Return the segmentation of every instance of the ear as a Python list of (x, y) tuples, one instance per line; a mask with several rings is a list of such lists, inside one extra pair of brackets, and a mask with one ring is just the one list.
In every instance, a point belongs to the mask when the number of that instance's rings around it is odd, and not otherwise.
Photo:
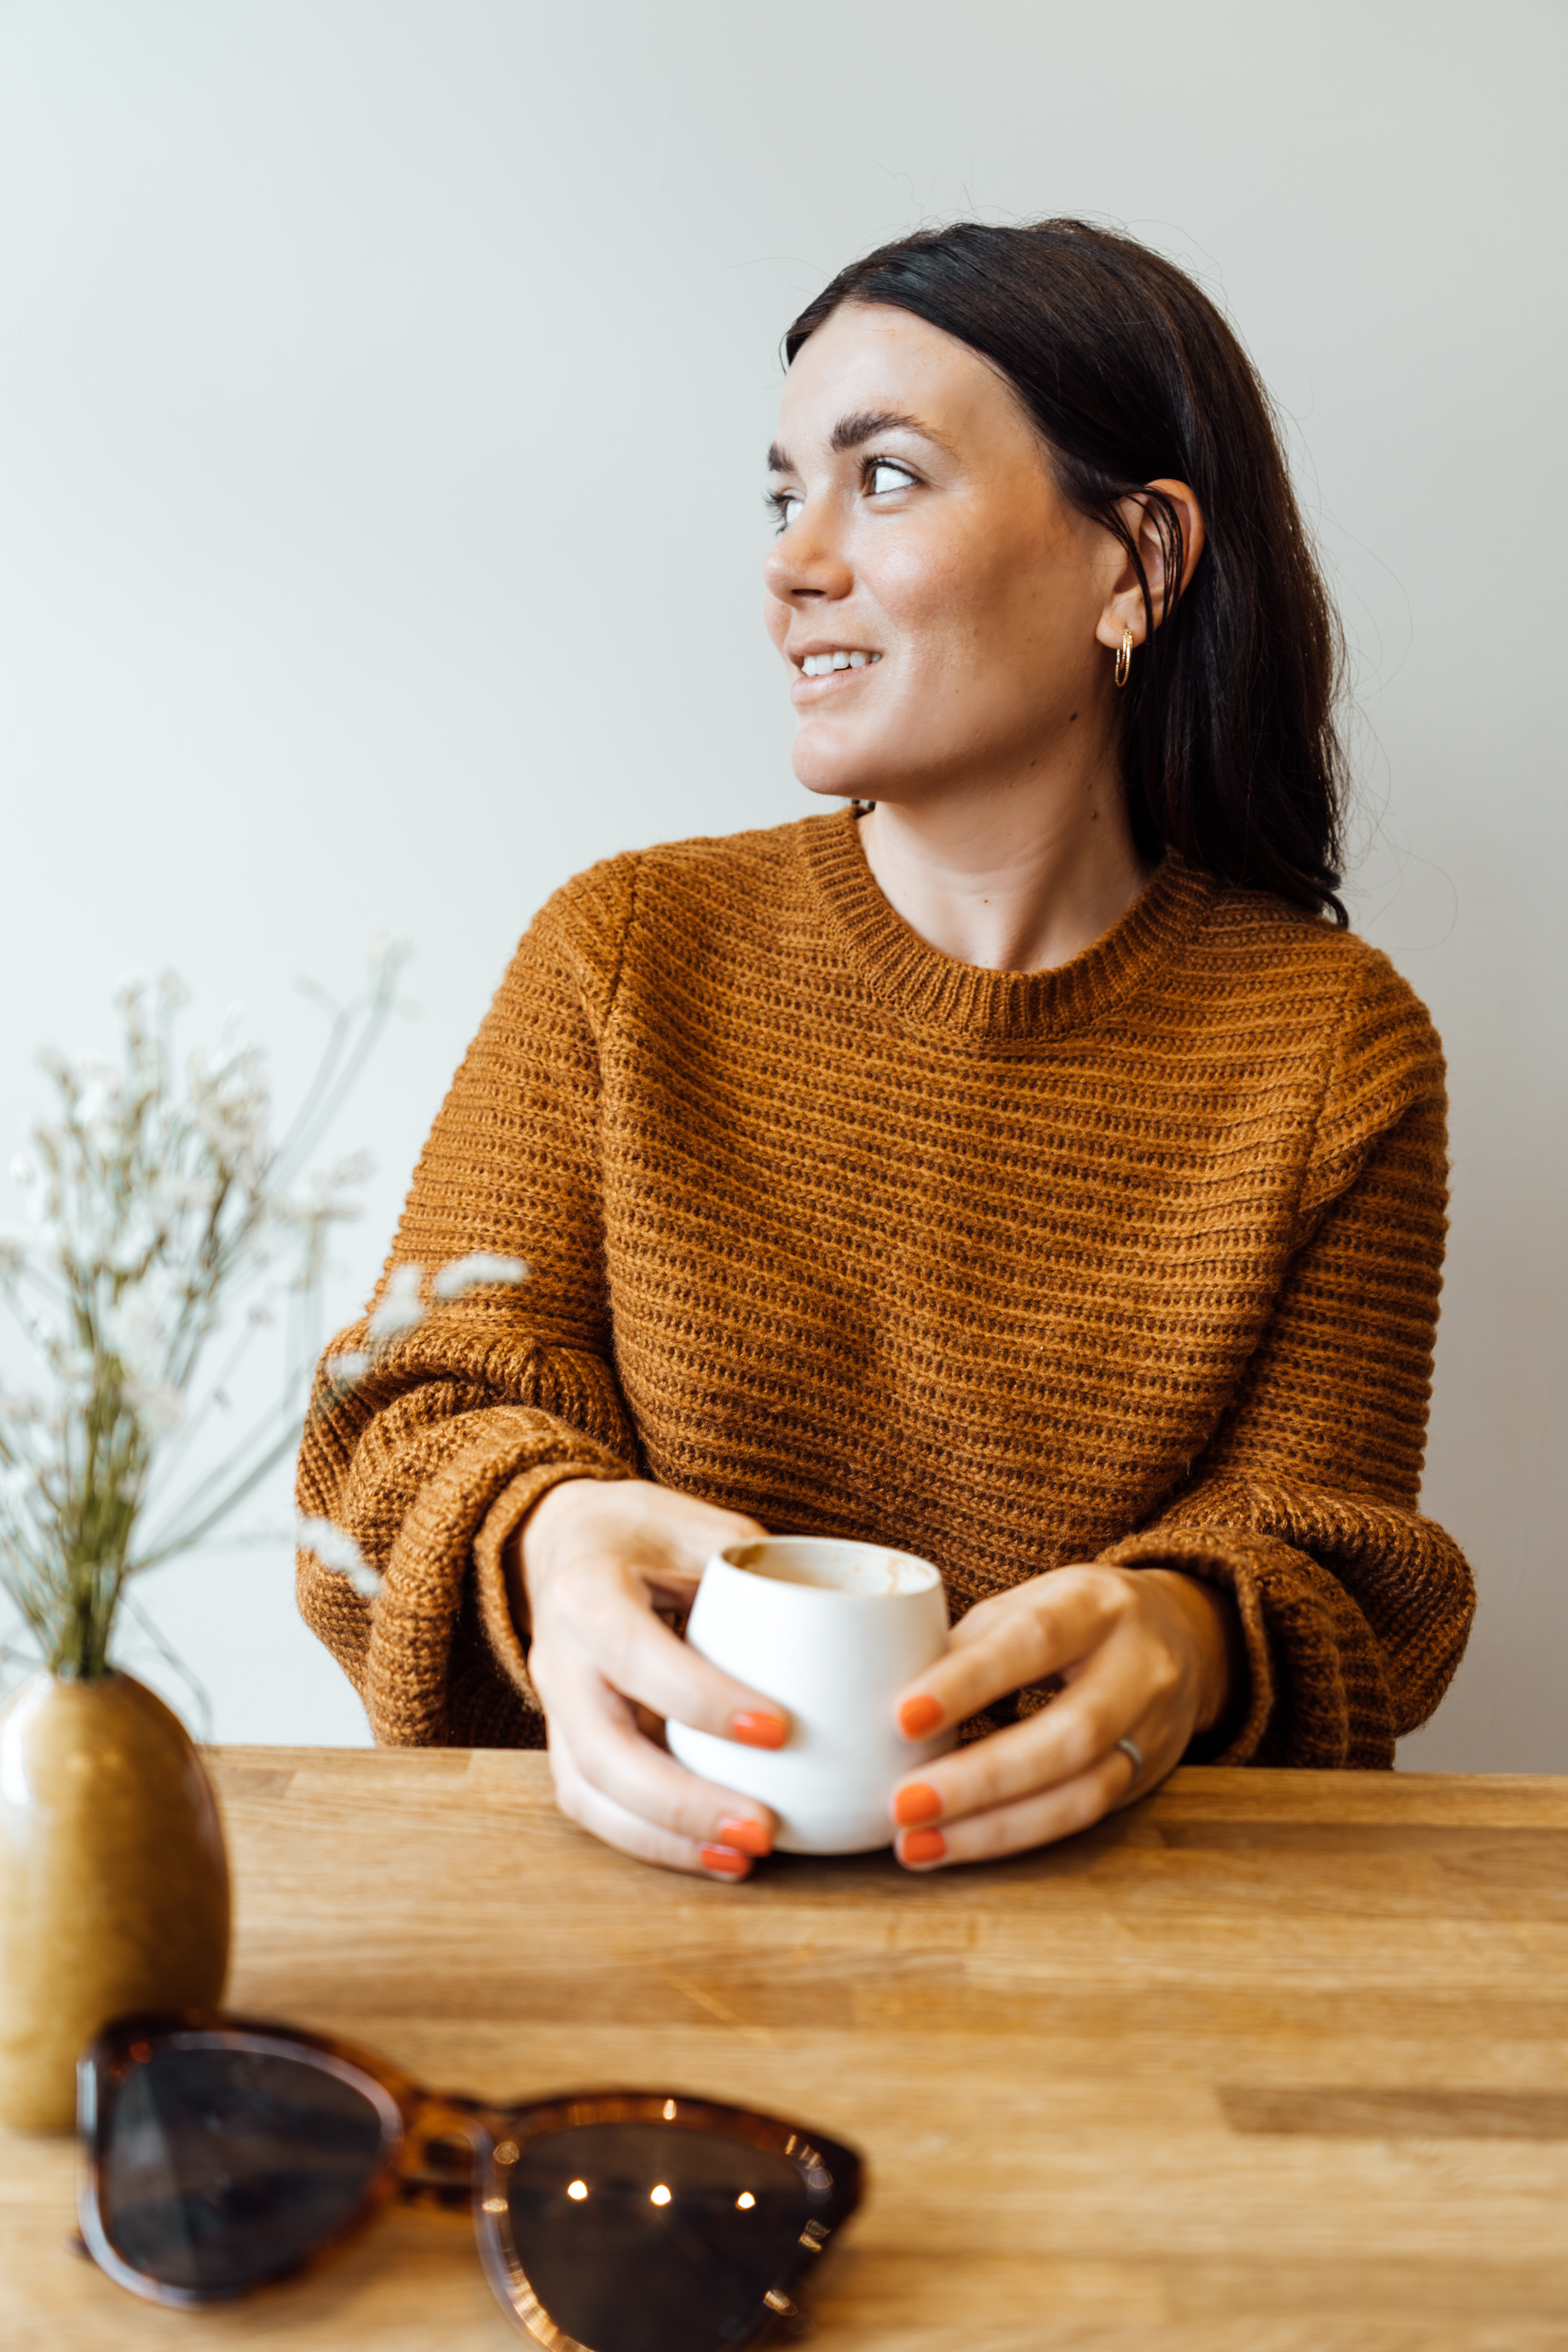
[[(1133, 494), (1120, 502), (1119, 511), (1138, 549), (1147, 579), (1156, 627), (1161, 625), (1173, 601), (1162, 535), (1146, 495)], [(1136, 572), (1130, 560), (1123, 560), (1095, 629), (1098, 642), (1119, 651), (1130, 628), (1133, 646), (1142, 646), (1147, 635), (1147, 616)], [(1201, 509), (1191, 487), (1178, 480), (1161, 478), (1147, 485), (1149, 490), (1160, 492), (1173, 504), (1181, 525), (1183, 544), (1182, 591), (1188, 586), (1204, 544), (1205, 528)]]

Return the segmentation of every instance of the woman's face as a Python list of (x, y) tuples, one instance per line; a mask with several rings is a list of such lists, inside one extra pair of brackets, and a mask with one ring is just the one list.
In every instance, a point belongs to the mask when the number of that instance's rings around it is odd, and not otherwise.
[(781, 401), (779, 441), (770, 455), (773, 499), (783, 528), (764, 566), (767, 628), (789, 666), (798, 721), (795, 772), (812, 791), (889, 803), (926, 801), (956, 786), (1024, 776), (1068, 739), (1108, 740), (1120, 614), (1107, 610), (1126, 562), (1116, 540), (1072, 509), (1056, 487), (1040, 441), (1005, 379), (973, 351), (912, 315), (889, 308), (844, 304), (808, 339), (791, 367)]

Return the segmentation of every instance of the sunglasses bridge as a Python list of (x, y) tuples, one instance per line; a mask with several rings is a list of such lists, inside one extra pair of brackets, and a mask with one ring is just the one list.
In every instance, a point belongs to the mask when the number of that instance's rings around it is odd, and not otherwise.
[(505, 2137), (505, 2114), (464, 2098), (426, 2094), (412, 2116), (405, 2117), (405, 2133), (397, 2166), (397, 2200), (422, 2210), (465, 2213), (471, 2208), (483, 2159), (484, 2136), (496, 2141)]

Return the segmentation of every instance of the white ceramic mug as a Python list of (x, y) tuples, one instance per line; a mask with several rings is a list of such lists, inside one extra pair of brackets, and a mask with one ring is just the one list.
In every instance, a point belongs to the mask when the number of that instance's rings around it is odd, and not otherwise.
[(782, 1749), (765, 1751), (668, 1722), (668, 1745), (678, 1759), (700, 1776), (762, 1801), (779, 1817), (778, 1848), (795, 1853), (847, 1853), (885, 1848), (896, 1834), (889, 1810), (892, 1790), (906, 1774), (953, 1746), (955, 1730), (919, 1743), (901, 1738), (892, 1705), (899, 1690), (944, 1653), (948, 1608), (940, 1575), (930, 1563), (879, 1545), (826, 1538), (771, 1537), (737, 1542), (714, 1554), (705, 1569), (689, 1622), (686, 1638), (703, 1656), (787, 1710), (792, 1729)]

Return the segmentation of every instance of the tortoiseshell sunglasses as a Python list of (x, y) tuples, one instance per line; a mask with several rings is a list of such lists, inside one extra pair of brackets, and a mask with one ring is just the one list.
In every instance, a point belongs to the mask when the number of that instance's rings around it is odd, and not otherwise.
[(102, 2034), (79, 2064), (79, 2120), (85, 2160), (78, 2211), (88, 2252), (118, 2284), (163, 2305), (187, 2308), (237, 2297), (298, 2273), (338, 2251), (395, 2198), (472, 2209), (480, 2257), (498, 2297), (526, 2335), (552, 2352), (735, 2352), (794, 2309), (796, 2283), (860, 2199), (863, 2169), (856, 2153), (796, 2124), (679, 2093), (607, 2091), (504, 2106), (428, 2092), (371, 2052), (265, 2021), (196, 2013), (122, 2019)]

